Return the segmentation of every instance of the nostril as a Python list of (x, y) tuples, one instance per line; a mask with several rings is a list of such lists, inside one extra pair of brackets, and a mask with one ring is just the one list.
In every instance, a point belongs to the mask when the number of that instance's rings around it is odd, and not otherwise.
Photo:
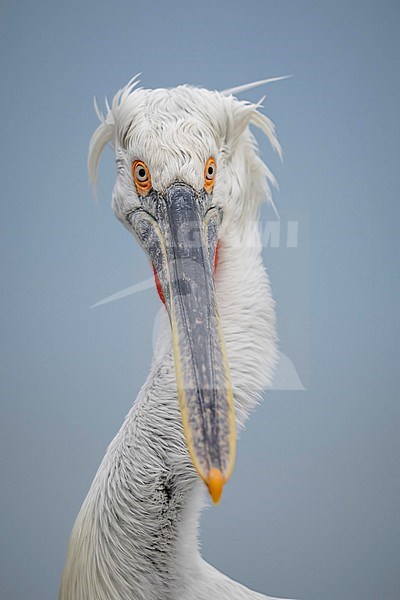
[(219, 245), (220, 244), (218, 240), (215, 248), (214, 261), (213, 266), (214, 272), (216, 271), (218, 263)]

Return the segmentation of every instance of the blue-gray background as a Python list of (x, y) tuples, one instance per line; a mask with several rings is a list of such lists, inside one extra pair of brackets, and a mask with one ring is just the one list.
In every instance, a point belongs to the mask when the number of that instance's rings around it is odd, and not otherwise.
[[(98, 206), (92, 200), (85, 167), (88, 142), (97, 124), (91, 98), (112, 94), (139, 70), (146, 87), (171, 86), (186, 82), (219, 89), (279, 74), (292, 74), (294, 78), (244, 95), (254, 101), (267, 91), (266, 111), (276, 123), (286, 156), (282, 165), (262, 140), (262, 153), (279, 179), (281, 191), (274, 196), (283, 221), (280, 247), (264, 249), (276, 299), (281, 350), (292, 360), (306, 391), (271, 391), (252, 419), (239, 445), (237, 468), (219, 507), (207, 510), (202, 519), (202, 544), (205, 557), (224, 572), (249, 586), (269, 594), (309, 600), (393, 600), (399, 596), (398, 354), (395, 293), (397, 271), (399, 98), (398, 63), (399, 4), (394, 1), (265, 1), (72, 1), (64, 2), (1, 2), (1, 158), (3, 302), (1, 440), (1, 563), (0, 596), (2, 600), (46, 600), (55, 599), (69, 531), (109, 441), (118, 429), (150, 367), (152, 326), (160, 303), (153, 289), (90, 310), (95, 301), (150, 277), (148, 261), (108, 208), (115, 173), (110, 149), (102, 160)], [(285, 247), (286, 221), (299, 221), (298, 248)]]

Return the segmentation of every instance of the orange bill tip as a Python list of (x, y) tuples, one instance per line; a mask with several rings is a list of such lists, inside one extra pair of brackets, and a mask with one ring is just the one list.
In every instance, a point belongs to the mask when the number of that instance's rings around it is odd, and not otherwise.
[(221, 498), (223, 487), (225, 483), (225, 479), (221, 471), (217, 468), (213, 468), (209, 471), (206, 483), (208, 487), (210, 495), (214, 503), (217, 504)]

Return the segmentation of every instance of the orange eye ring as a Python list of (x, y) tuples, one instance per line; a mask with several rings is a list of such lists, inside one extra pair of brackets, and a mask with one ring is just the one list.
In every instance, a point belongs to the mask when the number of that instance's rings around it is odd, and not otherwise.
[(137, 160), (132, 163), (132, 175), (137, 191), (141, 194), (147, 194), (152, 187), (151, 177), (149, 169), (143, 161)]
[(204, 187), (207, 193), (211, 193), (214, 186), (215, 182), (217, 167), (215, 159), (211, 156), (207, 161), (205, 166), (204, 173)]

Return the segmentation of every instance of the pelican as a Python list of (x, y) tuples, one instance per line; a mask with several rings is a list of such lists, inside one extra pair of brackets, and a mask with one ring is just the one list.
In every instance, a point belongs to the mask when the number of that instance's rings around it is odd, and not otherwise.
[(273, 123), (260, 110), (261, 105), (239, 100), (236, 94), (266, 81), (219, 92), (183, 85), (170, 89), (145, 89), (138, 86), (137, 76), (118, 92), (104, 115), (97, 109), (100, 123), (91, 140), (88, 159), (89, 177), (95, 185), (100, 155), (109, 142), (115, 150), (117, 176), (112, 199), (113, 213), (136, 238), (149, 257), (163, 311), (161, 329), (149, 375), (122, 426), (108, 448), (72, 530), (59, 593), (59, 600), (256, 600), (271, 598), (250, 590), (217, 571), (200, 557), (197, 532), (200, 512), (209, 495), (216, 504), (233, 470), (237, 428), (241, 428), (264, 388), (270, 385), (277, 355), (274, 308), (268, 277), (262, 262), (259, 217), (261, 203), (271, 200), (270, 186), (275, 178), (260, 158), (250, 125), (262, 130), (277, 153), (281, 154)]

